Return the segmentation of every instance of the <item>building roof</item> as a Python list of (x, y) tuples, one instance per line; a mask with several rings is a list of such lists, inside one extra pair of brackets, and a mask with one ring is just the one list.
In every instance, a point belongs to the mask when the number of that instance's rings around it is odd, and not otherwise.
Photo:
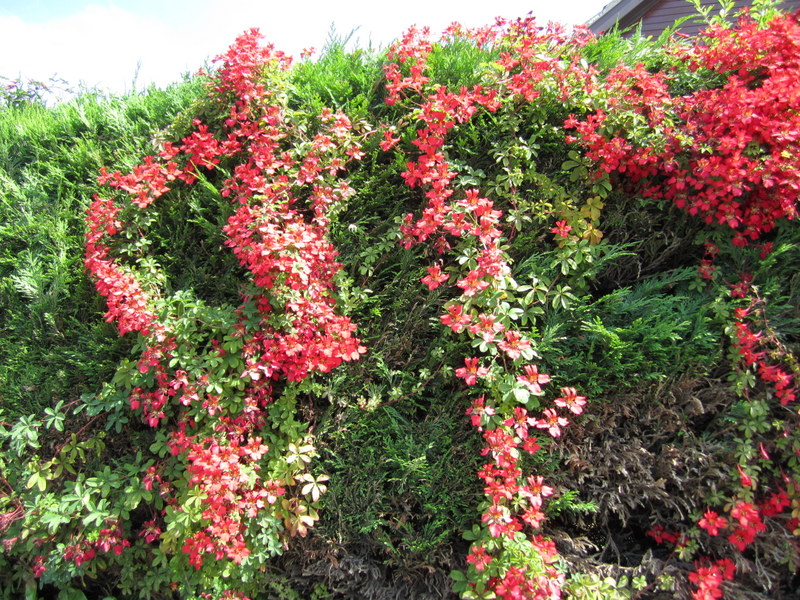
[[(680, 18), (695, 15), (695, 9), (688, 0), (610, 0), (601, 12), (587, 22), (587, 27), (597, 35), (618, 25), (622, 31), (641, 22), (643, 23), (642, 34), (647, 35), (657, 35)], [(693, 19), (679, 27), (684, 34), (694, 35), (704, 26), (702, 20)], [(796, 11), (800, 6), (800, 0), (781, 0), (777, 7), (786, 12)], [(754, 0), (733, 0), (732, 15), (753, 4)], [(718, 0), (699, 0), (703, 6), (720, 8)]]
[(602, 10), (602, 11), (587, 22), (587, 26), (596, 34), (610, 29), (618, 23), (621, 29), (626, 28), (634, 24), (642, 18), (660, 0), (611, 0)]

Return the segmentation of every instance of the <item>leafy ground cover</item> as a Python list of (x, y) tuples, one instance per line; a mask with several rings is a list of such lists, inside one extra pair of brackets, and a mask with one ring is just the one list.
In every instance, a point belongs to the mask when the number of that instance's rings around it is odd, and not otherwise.
[(210, 72), (169, 88), (121, 98), (86, 93), (52, 108), (18, 87), (8, 88), (1, 114), (0, 415), (0, 590), (5, 598), (720, 598), (796, 597), (800, 502), (796, 394), (800, 324), (800, 240), (796, 223), (800, 118), (800, 16), (780, 14), (767, 3), (739, 19), (717, 18), (697, 40), (570, 32), (526, 18), (474, 30), (453, 26), (438, 37), (414, 28), (383, 52), (352, 51), (333, 39), (319, 56), (293, 62), (251, 30), (241, 35)]

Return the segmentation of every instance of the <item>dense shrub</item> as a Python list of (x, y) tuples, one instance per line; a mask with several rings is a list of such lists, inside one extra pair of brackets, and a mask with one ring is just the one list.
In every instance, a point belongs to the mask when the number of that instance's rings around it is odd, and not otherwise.
[(484, 598), (630, 597), (763, 598), (794, 594), (800, 495), (796, 399), (800, 329), (800, 241), (795, 223), (798, 140), (794, 136), (798, 15), (717, 24), (692, 42), (570, 32), (526, 18), (472, 30), (453, 25), (439, 38), (413, 28), (385, 52), (349, 51), (333, 40), (317, 59), (292, 62), (251, 31), (240, 36), (211, 72), (169, 89), (119, 99), (87, 94), (52, 108), (18, 94), (0, 112), (1, 253), (0, 432), (0, 589), (5, 597), (227, 598), (446, 597)]

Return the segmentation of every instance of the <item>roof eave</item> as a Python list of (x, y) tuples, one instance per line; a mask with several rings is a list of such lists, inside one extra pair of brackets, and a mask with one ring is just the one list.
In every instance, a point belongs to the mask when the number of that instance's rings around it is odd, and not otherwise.
[(606, 5), (600, 13), (587, 22), (587, 27), (596, 34), (610, 29), (618, 24), (622, 28), (626, 28), (642, 18), (659, 0), (617, 0)]

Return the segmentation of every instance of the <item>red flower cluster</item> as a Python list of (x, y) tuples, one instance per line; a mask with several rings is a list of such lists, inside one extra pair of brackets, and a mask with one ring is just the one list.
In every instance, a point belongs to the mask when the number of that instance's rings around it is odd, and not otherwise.
[[(63, 553), (64, 560), (73, 562), (77, 567), (91, 560), (97, 556), (98, 551), (105, 553), (112, 552), (116, 555), (120, 555), (126, 547), (130, 546), (129, 540), (125, 539), (122, 529), (118, 523), (109, 523), (107, 527), (101, 529), (96, 540), (92, 541), (84, 539), (66, 546)], [(44, 567), (42, 566), (39, 572), (44, 572)]]
[(269, 450), (256, 436), (246, 444), (240, 445), (235, 438), (229, 444), (223, 445), (213, 438), (193, 443), (187, 457), (189, 461), (188, 471), (191, 476), (190, 484), (196, 487), (204, 496), (205, 509), (201, 517), (209, 523), (205, 528), (186, 540), (183, 549), (189, 556), (190, 563), (199, 569), (203, 563), (203, 554), (213, 554), (216, 560), (226, 557), (238, 564), (250, 554), (245, 537), (247, 522), (244, 517), (252, 518), (268, 505), (274, 504), (285, 490), (273, 481), (262, 482), (256, 473), (259, 469), (258, 460)]
[(109, 199), (96, 198), (89, 206), (86, 214), (87, 232), (85, 236), (85, 267), (93, 275), (97, 291), (106, 298), (108, 309), (104, 318), (109, 322), (117, 321), (120, 336), (133, 330), (148, 335), (156, 317), (147, 307), (149, 299), (134, 276), (119, 265), (117, 261), (111, 257), (111, 248), (108, 244), (111, 237), (117, 234), (122, 225), (118, 218), (119, 208)]
[(656, 525), (646, 532), (646, 534), (655, 540), (658, 544), (665, 543), (677, 546), (682, 546), (685, 542), (685, 538), (681, 533), (667, 530), (661, 525)]
[[(575, 128), (590, 157), (597, 161), (602, 171), (624, 173), (629, 182), (643, 181), (645, 194), (670, 200), (679, 207), (702, 217), (706, 222), (726, 225), (735, 231), (734, 243), (743, 246), (773, 229), (776, 219), (796, 217), (800, 175), (797, 149), (800, 134), (800, 14), (778, 16), (761, 29), (750, 17), (743, 17), (735, 29), (717, 27), (706, 31), (693, 45), (678, 52), (693, 71), (706, 71), (726, 77), (724, 85), (678, 97), (671, 96), (667, 76), (649, 73), (642, 65), (616, 67), (606, 77), (602, 106), (581, 122), (571, 117), (564, 126)], [(624, 123), (633, 116), (634, 129)]]
[(387, 80), (386, 86), (389, 96), (386, 101), (388, 105), (393, 105), (398, 101), (400, 92), (409, 89), (420, 93), (424, 85), (430, 81), (429, 77), (423, 75), (432, 46), (428, 38), (430, 29), (425, 28), (421, 31), (412, 26), (404, 35), (400, 42), (393, 45), (386, 56), (391, 61), (395, 59), (400, 63), (407, 66), (409, 74), (405, 77), (398, 62), (389, 62), (383, 70)]
[[(152, 387), (134, 386), (130, 395), (131, 408), (142, 410), (146, 422), (153, 427), (168, 423), (170, 415), (177, 412), (177, 429), (170, 433), (169, 445), (174, 455), (186, 453), (189, 486), (196, 489), (203, 507), (201, 528), (186, 539), (183, 548), (195, 568), (201, 568), (205, 554), (239, 563), (252, 552), (247, 545), (247, 523), (286, 492), (279, 482), (259, 478), (259, 462), (268, 451), (257, 431), (266, 425), (264, 408), (271, 402), (273, 380), (301, 381), (313, 371), (328, 372), (344, 361), (357, 360), (366, 350), (354, 334), (356, 325), (336, 311), (334, 279), (341, 267), (328, 237), (329, 211), (353, 192), (339, 177), (349, 163), (363, 156), (347, 116), (326, 110), (318, 117), (323, 127), (307, 144), (289, 142), (290, 135), (307, 135), (287, 119), (284, 104), (265, 83), (289, 67), (289, 60), (270, 46), (261, 47), (259, 33), (253, 29), (240, 36), (228, 52), (217, 60), (223, 64), (208, 86), (211, 98), (229, 109), (221, 133), (195, 119), (193, 131), (177, 144), (166, 143), (157, 157), (149, 156), (128, 175), (102, 169), (98, 182), (126, 193), (128, 202), (121, 208), (113, 200), (96, 198), (87, 211), (86, 267), (108, 304), (107, 320), (117, 322), (120, 333), (141, 332), (145, 347), (138, 362), (139, 372), (151, 375)], [(170, 317), (159, 320), (154, 307), (158, 299), (155, 291), (145, 290), (132, 269), (124, 266), (114, 245), (122, 245), (119, 232), (129, 226), (121, 216), (149, 208), (177, 182), (190, 186), (202, 170), (214, 170), (223, 159), (239, 161), (221, 191), (236, 207), (224, 230), (228, 244), (260, 292), (244, 298), (233, 336), (243, 338), (244, 406), (240, 414), (227, 415), (209, 386), (211, 372), (201, 373), (179, 365), (177, 333), (172, 331)], [(77, 546), (70, 551), (76, 562), (87, 560), (91, 551), (122, 548), (101, 533), (100, 541), (90, 547)], [(204, 433), (186, 409), (200, 404), (215, 424), (211, 433)], [(168, 497), (173, 487), (153, 470), (144, 475), (147, 489), (158, 483)], [(140, 533), (150, 543), (162, 533), (154, 519)], [(219, 358), (226, 353), (215, 338), (207, 352)]]
[[(765, 531), (766, 527), (762, 519), (761, 509), (749, 502), (739, 501), (730, 510), (731, 521), (719, 515), (714, 511), (708, 510), (697, 524), (713, 536), (720, 535), (721, 531), (728, 530), (729, 522), (736, 523), (735, 527), (729, 530), (728, 541), (741, 552), (745, 550), (755, 539), (758, 534)], [(781, 503), (780, 495), (775, 495), (764, 505), (776, 509), (775, 501), (779, 502), (777, 508), (779, 512), (783, 507), (788, 505), (788, 497), (785, 505)], [(784, 491), (781, 496), (786, 496)]]
[[(538, 530), (545, 518), (542, 508), (544, 499), (553, 494), (553, 489), (544, 484), (542, 476), (529, 475), (526, 479), (518, 465), (519, 447), (533, 455), (539, 448), (535, 437), (529, 436), (529, 428), (535, 421), (522, 406), (514, 410), (514, 416), (504, 420), (501, 425), (482, 431), (487, 444), (481, 454), (492, 456), (492, 461), (485, 464), (478, 474), (485, 482), (484, 492), (490, 502), (482, 517), (492, 537), (499, 538), (505, 536), (511, 539), (527, 525), (533, 530)], [(486, 408), (480, 406), (483, 402), (476, 402), (470, 412), (481, 421)]]
[[(516, 364), (534, 356), (530, 338), (499, 311), (498, 305), (487, 300), (495, 292), (515, 287), (508, 258), (502, 248), (502, 212), (475, 188), (457, 193), (453, 185), (456, 175), (445, 155), (446, 137), (453, 128), (470, 120), (480, 109), (496, 113), (503, 100), (529, 102), (539, 95), (541, 87), (553, 83), (566, 92), (569, 79), (581, 70), (567, 55), (558, 56), (558, 47), (566, 45), (566, 36), (556, 28), (540, 30), (531, 17), (508, 24), (500, 20), (496, 28), (471, 31), (453, 25), (446, 36), (468, 36), (478, 45), (495, 44), (503, 50), (498, 65), (503, 70), (493, 86), (476, 86), (453, 92), (442, 86), (430, 86), (426, 73), (427, 59), (433, 46), (414, 29), (390, 50), (389, 57), (398, 60), (386, 66), (388, 103), (401, 106), (406, 94), (413, 94), (414, 117), (423, 123), (412, 143), (420, 150), (415, 160), (407, 162), (402, 176), (410, 188), (422, 188), (427, 202), (418, 218), (409, 212), (400, 228), (405, 248), (429, 240), (440, 255), (462, 243), (475, 250), (474, 262), (454, 282), (461, 296), (450, 303), (440, 321), (455, 333), (466, 332), (483, 346), (493, 347), (491, 365), (483, 366), (479, 357), (467, 357), (454, 374), (474, 386), (482, 380), (490, 382), (519, 367), (525, 373), (508, 379), (516, 385), (519, 398), (544, 395), (542, 387), (550, 379), (533, 364)], [(563, 576), (553, 566), (557, 558), (553, 543), (529, 532), (537, 531), (544, 521), (543, 500), (554, 491), (535, 475), (525, 477), (518, 463), (520, 449), (534, 454), (539, 447), (529, 428), (543, 429), (556, 438), (569, 421), (550, 408), (544, 410), (540, 419), (531, 416), (525, 406), (503, 407), (507, 414), (500, 414), (485, 394), (474, 401), (467, 413), (486, 441), (482, 454), (491, 457), (478, 474), (484, 480), (487, 503), (481, 520), (493, 542), (475, 542), (468, 559), (478, 573), (488, 569), (499, 576), (487, 576), (487, 589), (504, 599), (558, 597)], [(503, 541), (525, 547), (522, 553), (540, 558), (539, 568), (503, 563)], [(564, 388), (556, 404), (580, 415), (585, 400), (572, 388)], [(431, 291), (451, 279), (437, 262), (421, 280)], [(387, 151), (398, 143), (393, 131), (387, 131), (381, 146)]]
[(707, 561), (695, 563), (696, 570), (689, 575), (689, 580), (699, 588), (693, 593), (694, 600), (714, 600), (723, 597), (723, 592), (720, 587), (724, 581), (733, 579), (735, 572), (735, 564), (729, 559), (723, 559), (708, 563)]
[(757, 333), (752, 331), (746, 319), (752, 308), (741, 308), (735, 310), (734, 329), (735, 335), (734, 344), (746, 367), (756, 366), (756, 370), (761, 380), (772, 384), (775, 395), (783, 406), (797, 399), (797, 391), (794, 385), (794, 377), (781, 366), (770, 363), (768, 359), (769, 353), (763, 348), (766, 341), (762, 332)]
[[(775, 516), (782, 513), (784, 509), (790, 505), (788, 494), (783, 489), (771, 495), (757, 506), (752, 503), (740, 500), (733, 505), (729, 512), (729, 519), (712, 510), (707, 510), (698, 522), (699, 527), (706, 531), (712, 536), (722, 535), (728, 532), (727, 539), (739, 552), (745, 551), (749, 545), (753, 543), (758, 534), (767, 530), (763, 518)], [(698, 587), (692, 596), (697, 600), (710, 600), (723, 597), (721, 586), (724, 580), (732, 580), (736, 569), (732, 561), (726, 558), (709, 564), (705, 562), (695, 562), (696, 570), (689, 574), (689, 580)], [(664, 533), (656, 540), (677, 542)]]

